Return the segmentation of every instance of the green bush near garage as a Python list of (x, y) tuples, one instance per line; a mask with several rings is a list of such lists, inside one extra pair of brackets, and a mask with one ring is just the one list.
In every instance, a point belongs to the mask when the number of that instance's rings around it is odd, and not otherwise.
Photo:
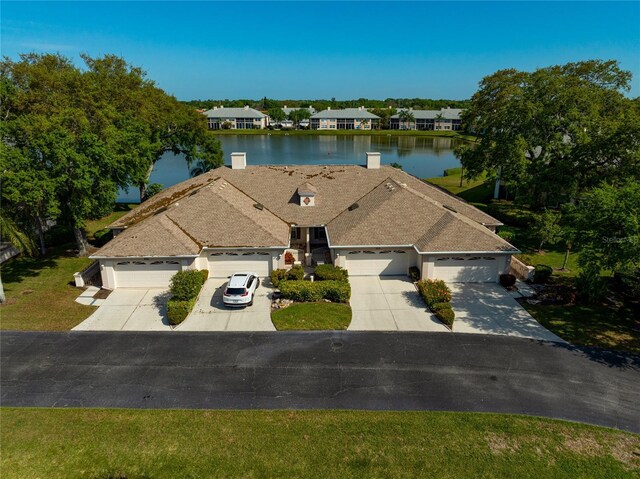
[(444, 281), (440, 280), (436, 280), (424, 279), (426, 280), (421, 280), (416, 283), (419, 291), (426, 303), (430, 308), (437, 303), (447, 303), (451, 301), (451, 291)]
[(204, 276), (199, 270), (188, 270), (184, 271), (180, 271), (173, 275), (170, 282), (170, 290), (173, 299), (184, 301), (187, 301), (197, 297), (204, 283)]
[(304, 268), (300, 265), (296, 265), (289, 269), (276, 269), (271, 272), (270, 277), (272, 283), (275, 288), (279, 287), (281, 282), (286, 281), (290, 281), (295, 280), (300, 281), (304, 279)]
[(455, 312), (450, 308), (448, 309), (441, 309), (434, 312), (435, 316), (444, 324), (450, 328), (452, 328), (455, 317)]
[(348, 274), (347, 270), (335, 266), (330, 264), (323, 264), (317, 266), (314, 271), (315, 280), (320, 281), (348, 281)]
[(350, 284), (346, 281), (334, 281), (330, 280), (324, 281), (290, 281), (281, 281), (279, 288), (284, 298), (292, 300), (296, 302), (316, 302), (326, 300), (333, 302), (345, 303), (349, 301), (351, 292)]
[(178, 300), (172, 297), (167, 304), (167, 315), (169, 319), (170, 324), (174, 326), (180, 324), (188, 316), (196, 302), (196, 297), (189, 300)]
[(170, 291), (172, 296), (167, 303), (167, 315), (171, 325), (178, 325), (186, 318), (191, 311), (201, 290), (204, 283), (208, 277), (208, 270), (187, 270), (178, 272), (171, 278), (170, 285)]

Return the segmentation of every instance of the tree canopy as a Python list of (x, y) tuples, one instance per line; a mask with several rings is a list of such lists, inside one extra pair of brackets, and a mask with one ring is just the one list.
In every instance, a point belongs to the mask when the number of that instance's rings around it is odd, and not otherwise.
[(2, 114), (1, 168), (3, 183), (2, 193), (3, 209), (14, 220), (40, 233), (42, 246), (42, 226), (47, 220), (54, 219), (67, 224), (73, 228), (80, 253), (85, 253), (85, 244), (82, 229), (86, 220), (102, 216), (111, 211), (119, 188), (139, 187), (143, 196), (153, 164), (167, 151), (184, 154), (187, 162), (203, 162), (216, 167), (222, 164), (222, 154), (219, 143), (207, 129), (205, 117), (159, 89), (139, 68), (129, 65), (121, 58), (111, 55), (100, 58), (83, 57), (85, 67), (82, 71), (64, 56), (49, 54), (28, 54), (15, 61), (6, 58), (0, 63)]
[(476, 142), (459, 148), (458, 153), (468, 176), (477, 177), (486, 172), (499, 171), (503, 182), (516, 196), (537, 206), (562, 204), (603, 181), (615, 183), (631, 178), (640, 179), (640, 103), (627, 98), (622, 94), (630, 88), (631, 73), (620, 69), (616, 61), (592, 60), (544, 68), (529, 73), (511, 69), (499, 71), (484, 78), (462, 117), (465, 128), (479, 136)]

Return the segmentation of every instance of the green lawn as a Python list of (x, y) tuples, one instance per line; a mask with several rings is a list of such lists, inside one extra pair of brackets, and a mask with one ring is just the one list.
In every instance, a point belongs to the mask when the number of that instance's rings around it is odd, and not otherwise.
[(424, 179), (428, 182), (441, 187), (454, 194), (459, 196), (469, 202), (481, 206), (485, 206), (493, 193), (493, 184), (484, 177), (474, 180), (462, 180), (462, 187), (460, 182), (462, 171), (462, 167), (448, 169), (444, 171), (444, 176)]
[(316, 303), (297, 303), (283, 309), (273, 311), (271, 315), (272, 321), (277, 330), (346, 330), (351, 321), (351, 309), (347, 304), (318, 302)]
[(96, 308), (75, 303), (75, 299), (82, 291), (72, 285), (74, 273), (82, 270), (90, 264), (91, 260), (85, 257), (78, 258), (72, 245), (69, 244), (52, 248), (45, 256), (35, 258), (19, 257), (2, 264), (2, 278), (8, 303), (0, 306), (0, 329), (23, 330), (68, 330), (89, 316)]
[(637, 312), (625, 307), (619, 309), (605, 305), (531, 305), (523, 301), (521, 304), (526, 308), (533, 317), (545, 327), (572, 344), (624, 351), (640, 354), (640, 317)]
[[(80, 305), (74, 301), (82, 291), (73, 286), (73, 274), (82, 270), (92, 262), (88, 257), (76, 257), (74, 244), (68, 243), (49, 248), (46, 255), (33, 258), (19, 257), (11, 260), (2, 265), (2, 279), (8, 301), (0, 307), (0, 329), (19, 330), (69, 330), (88, 317), (96, 308)], [(112, 214), (98, 220), (88, 221), (85, 227), (89, 241), (99, 245), (102, 232), (106, 226), (125, 214), (135, 205), (125, 204), (118, 204)]]
[(546, 419), (507, 415), (437, 412), (297, 411), (220, 411), (56, 409), (5, 409), (0, 410), (2, 451), (1, 466), (3, 479), (58, 478), (195, 478), (206, 477), (279, 478), (417, 477), (452, 478), (582, 478), (617, 479), (637, 477), (640, 470), (640, 437), (615, 430)]

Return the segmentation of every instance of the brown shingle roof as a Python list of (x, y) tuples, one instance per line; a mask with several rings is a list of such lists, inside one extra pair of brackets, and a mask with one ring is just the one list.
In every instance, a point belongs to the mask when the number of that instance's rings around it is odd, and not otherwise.
[[(410, 244), (422, 238), (421, 248), (437, 244), (438, 239), (455, 241), (457, 245), (474, 245), (476, 241), (467, 241), (481, 232), (493, 239), (498, 237), (479, 224), (499, 226), (500, 222), (460, 199), (395, 168), (384, 166), (378, 169), (369, 169), (356, 165), (337, 165), (281, 166), (248, 166), (240, 171), (222, 167), (173, 186), (161, 192), (112, 224), (111, 228), (137, 229), (140, 222), (145, 223), (158, 214), (172, 220), (195, 245), (218, 247), (250, 247), (287, 246), (289, 239), (289, 224), (306, 226), (334, 224), (329, 234), (332, 244), (347, 244), (347, 238), (377, 238), (378, 244)], [(345, 215), (349, 206), (370, 194), (364, 207), (381, 211), (385, 221), (372, 217), (349, 230), (349, 225), (339, 223), (338, 216)], [(448, 214), (455, 219), (453, 228), (459, 228), (458, 237), (453, 230), (437, 237), (428, 235), (430, 223), (423, 217), (428, 214), (430, 221), (435, 221)], [(109, 245), (108, 252), (114, 256), (123, 256), (136, 249), (126, 243), (122, 232)], [(310, 187), (317, 191), (315, 206), (306, 208), (299, 206), (298, 189)], [(380, 189), (382, 183), (392, 181), (398, 191), (404, 191), (400, 197), (386, 195)], [(184, 254), (185, 247), (166, 242), (165, 255)], [(443, 205), (452, 207), (457, 213), (444, 210)], [(263, 210), (255, 208), (255, 204), (263, 205)], [(102, 249), (95, 256), (103, 256)]]
[(357, 201), (358, 208), (347, 209), (327, 225), (328, 235), (332, 246), (390, 246), (415, 245), (420, 252), (505, 251), (517, 251), (513, 247), (486, 228), (458, 213), (453, 212), (415, 190), (391, 178), (387, 178), (367, 195)]
[(126, 256), (168, 256), (197, 255), (203, 247), (285, 247), (289, 244), (290, 226), (266, 209), (256, 209), (256, 202), (222, 178), (218, 178), (197, 189), (189, 189), (190, 193), (181, 197), (167, 207), (126, 229), (93, 256), (99, 257)]

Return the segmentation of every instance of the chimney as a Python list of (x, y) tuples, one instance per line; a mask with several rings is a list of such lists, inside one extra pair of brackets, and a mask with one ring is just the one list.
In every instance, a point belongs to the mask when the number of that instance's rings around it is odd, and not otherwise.
[(286, 109), (287, 107), (287, 105), (283, 105), (285, 106), (282, 108)]
[(244, 110), (248, 110), (249, 108), (248, 104), (247, 106), (246, 104), (244, 107)]
[(231, 155), (231, 169), (235, 169), (233, 170), (240, 169), (245, 169), (246, 167), (246, 152), (232, 152)]
[(379, 152), (366, 152), (366, 165), (367, 169), (378, 169), (380, 168), (381, 160), (381, 153)]
[(327, 107), (327, 110), (330, 111), (331, 109), (331, 107)]

